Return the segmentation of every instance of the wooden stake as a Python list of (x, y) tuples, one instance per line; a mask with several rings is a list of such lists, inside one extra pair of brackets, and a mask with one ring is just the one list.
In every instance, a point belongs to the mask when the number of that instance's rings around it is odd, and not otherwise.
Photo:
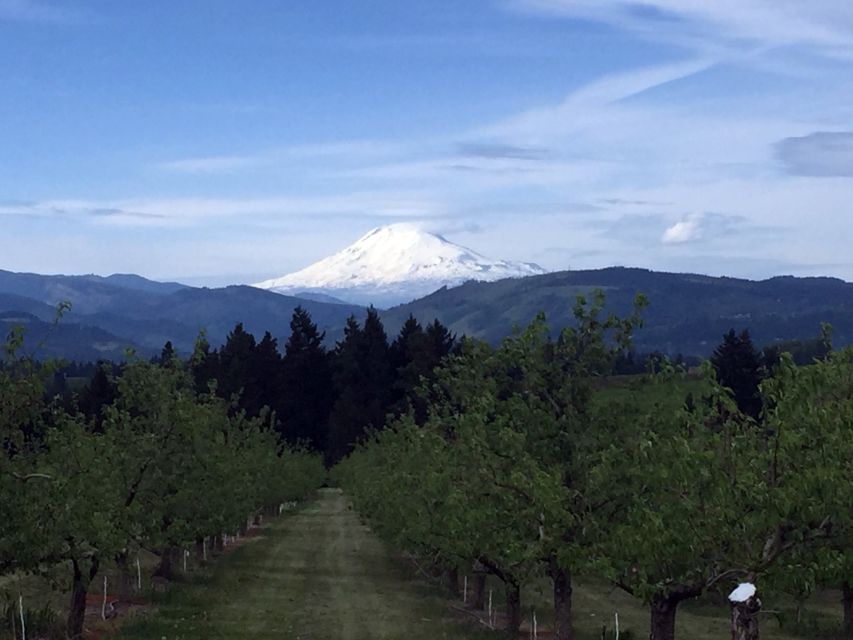
[(24, 612), (22, 595), (19, 595), (19, 609), (21, 625), (22, 635), (22, 640), (26, 640), (26, 632)]
[(103, 595), (101, 616), (104, 621), (106, 620), (106, 615), (107, 593), (107, 586), (108, 584), (107, 577), (105, 574), (103, 581)]

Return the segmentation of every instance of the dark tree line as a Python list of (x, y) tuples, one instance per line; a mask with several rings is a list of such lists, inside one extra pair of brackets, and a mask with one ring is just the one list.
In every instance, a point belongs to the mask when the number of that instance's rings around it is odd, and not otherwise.
[[(397, 336), (389, 339), (376, 310), (370, 307), (362, 323), (354, 316), (348, 319), (343, 338), (331, 349), (325, 347), (325, 333), (320, 331), (304, 308), (296, 308), (290, 323), (290, 335), (282, 347), (269, 331), (258, 339), (238, 323), (219, 348), (214, 348), (202, 334), (188, 363), (198, 394), (213, 390), (216, 395), (232, 402), (232, 415), (242, 412), (250, 419), (270, 411), (281, 441), (323, 454), (329, 465), (339, 461), (369, 430), (382, 428), (389, 415), (396, 417), (411, 410), (419, 422), (425, 419), (425, 400), (415, 393), (423, 378), (429, 379), (437, 365), (455, 348), (457, 338), (437, 320), (425, 326), (410, 316)], [(104, 409), (114, 402), (124, 365), (110, 362), (68, 363), (58, 368), (46, 393), (51, 398), (61, 397), (66, 409), (85, 415), (97, 431), (102, 423)], [(165, 367), (176, 366), (180, 358), (169, 341), (151, 362)], [(68, 379), (86, 379), (84, 387), (72, 389)]]
[[(349, 318), (342, 339), (330, 350), (324, 344), (325, 334), (319, 330), (307, 311), (300, 307), (294, 311), (290, 324), (290, 335), (282, 348), (269, 331), (258, 339), (239, 324), (230, 332), (224, 344), (215, 350), (202, 335), (189, 362), (197, 391), (203, 393), (213, 389), (218, 396), (233, 402), (232, 411), (252, 418), (271, 411), (276, 430), (283, 442), (324, 454), (329, 465), (343, 458), (369, 430), (382, 428), (389, 415), (400, 415), (411, 409), (416, 417), (424, 418), (424, 401), (416, 396), (415, 390), (454, 347), (456, 339), (438, 320), (424, 327), (411, 316), (396, 337), (389, 340), (376, 309), (369, 309), (363, 322), (354, 317)], [(79, 410), (99, 424), (103, 408), (113, 402), (118, 371), (109, 363), (93, 370), (86, 388), (78, 395)], [(171, 344), (167, 342), (155, 363), (167, 367), (178, 358)]]

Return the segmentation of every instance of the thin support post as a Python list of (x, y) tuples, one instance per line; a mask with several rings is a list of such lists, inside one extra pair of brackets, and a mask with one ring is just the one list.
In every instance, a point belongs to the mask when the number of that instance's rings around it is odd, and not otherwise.
[(19, 595), (19, 610), (21, 626), (22, 640), (26, 640), (26, 632), (24, 610), (23, 603), (23, 599), (22, 595)]
[(141, 582), (141, 568), (139, 556), (137, 555), (136, 561), (137, 575), (137, 591), (141, 591), (142, 587)]
[(102, 620), (106, 620), (107, 593), (108, 582), (106, 574), (103, 579), (103, 592), (102, 607), (101, 614)]
[(490, 628), (494, 628), (493, 612), (492, 603), (492, 597), (493, 593), (491, 588), (489, 591), (488, 604), (488, 620)]
[(465, 575), (463, 581), (463, 603), (467, 605), (467, 594), (468, 580), (467, 575)]

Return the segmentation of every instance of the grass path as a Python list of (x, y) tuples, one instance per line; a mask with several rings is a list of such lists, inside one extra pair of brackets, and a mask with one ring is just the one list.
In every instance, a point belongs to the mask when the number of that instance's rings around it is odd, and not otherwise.
[(390, 558), (385, 546), (360, 523), (341, 491), (330, 489), (321, 491), (317, 500), (296, 514), (279, 518), (265, 530), (265, 535), (219, 561), (212, 575), (173, 590), (156, 612), (126, 625), (119, 637), (128, 640), (215, 640), (267, 639), (334, 640), (400, 639), (423, 640), (478, 638), (483, 634), (473, 625), (454, 616), (448, 605), (427, 586), (408, 578)]
[[(299, 512), (279, 518), (263, 529), (263, 534), (218, 561), (211, 572), (199, 572), (190, 583), (173, 588), (155, 612), (123, 625), (120, 640), (397, 640), (484, 640), (503, 636), (491, 633), (469, 618), (452, 610), (444, 598), (425, 582), (411, 577), (391, 556), (388, 550), (360, 521), (339, 489), (321, 489), (316, 500)], [(580, 581), (574, 593), (575, 626), (578, 640), (599, 639), (601, 624), (610, 624), (617, 610), (623, 626), (632, 629), (634, 638), (647, 637), (648, 611), (641, 603), (605, 585)], [(716, 640), (729, 636), (726, 608), (697, 602), (683, 606), (678, 615), (678, 637), (687, 640)], [(544, 583), (528, 588), (524, 596), (525, 607), (536, 602), (542, 624), (549, 625), (550, 587)], [(781, 632), (774, 620), (767, 618), (761, 635), (769, 640), (796, 640)], [(818, 603), (831, 618), (840, 615), (835, 597)], [(490, 583), (499, 598), (501, 585)]]

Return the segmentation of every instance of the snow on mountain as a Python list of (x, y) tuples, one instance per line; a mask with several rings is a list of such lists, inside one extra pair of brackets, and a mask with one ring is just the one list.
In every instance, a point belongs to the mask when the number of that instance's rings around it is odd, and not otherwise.
[(387, 306), (403, 303), (428, 294), (444, 286), (454, 286), (469, 280), (490, 281), (541, 274), (547, 272), (536, 264), (490, 259), (470, 249), (451, 242), (439, 235), (427, 232), (412, 224), (400, 223), (376, 228), (348, 247), (297, 272), (255, 284), (254, 286), (289, 295), (307, 293), (330, 295), (349, 302)]

